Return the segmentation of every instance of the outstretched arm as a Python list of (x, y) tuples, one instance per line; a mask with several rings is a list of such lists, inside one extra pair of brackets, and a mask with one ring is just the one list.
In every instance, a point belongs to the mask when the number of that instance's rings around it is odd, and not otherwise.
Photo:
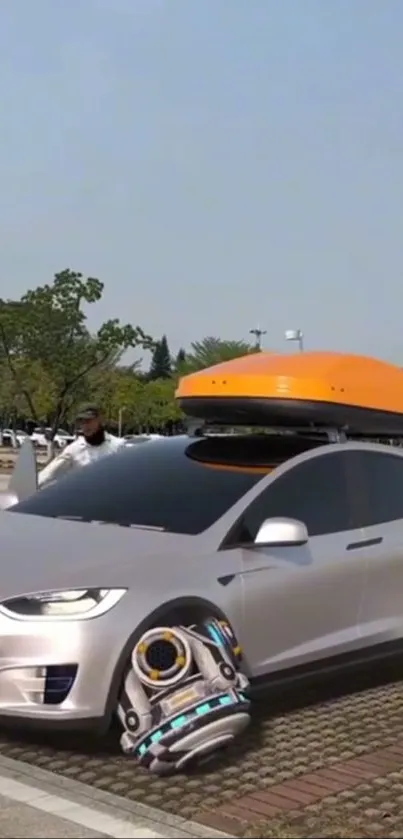
[(38, 475), (38, 487), (42, 488), (52, 482), (70, 469), (73, 465), (73, 461), (70, 451), (69, 453), (70, 446), (67, 446), (63, 452), (62, 452), (41, 470)]

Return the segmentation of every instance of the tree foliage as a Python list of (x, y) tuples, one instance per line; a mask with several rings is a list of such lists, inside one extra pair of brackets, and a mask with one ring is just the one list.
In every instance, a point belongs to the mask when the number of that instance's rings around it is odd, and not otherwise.
[[(78, 403), (87, 399), (99, 403), (109, 427), (117, 426), (121, 420), (127, 431), (156, 430), (181, 419), (181, 413), (174, 398), (179, 376), (256, 351), (255, 347), (241, 340), (224, 340), (211, 336), (193, 343), (187, 352), (183, 347), (172, 360), (166, 336), (156, 342), (138, 326), (120, 323), (118, 319), (109, 319), (93, 333), (88, 326), (87, 317), (89, 308), (101, 300), (104, 287), (100, 280), (67, 269), (54, 276), (53, 282), (29, 291), (18, 300), (0, 300), (0, 421), (2, 426), (29, 419), (38, 425), (50, 425), (54, 433), (61, 425), (71, 423)], [(133, 347), (152, 352), (149, 371), (144, 371), (141, 361), (123, 364), (126, 351)]]
[(184, 364), (186, 360), (186, 352), (184, 348), (180, 348), (177, 354), (175, 361), (175, 367), (177, 368)]
[(161, 379), (165, 379), (170, 377), (172, 373), (172, 364), (166, 335), (163, 335), (160, 341), (156, 342), (151, 361), (150, 370), (148, 376), (149, 380)]
[(139, 326), (121, 325), (118, 319), (111, 319), (102, 324), (95, 334), (91, 334), (87, 326), (87, 316), (84, 308), (101, 300), (104, 285), (96, 278), (83, 278), (82, 274), (67, 269), (55, 275), (53, 283), (29, 291), (18, 301), (0, 301), (0, 352), (20, 394), (24, 397), (32, 419), (39, 422), (41, 413), (38, 401), (38, 395), (31, 373), (39, 365), (42, 376), (51, 383), (51, 403), (49, 413), (52, 417), (52, 429), (54, 433), (83, 392), (88, 390), (90, 373), (106, 366), (129, 348), (139, 346), (146, 349), (152, 347), (152, 340)]
[(255, 351), (257, 350), (245, 341), (237, 340), (230, 340), (226, 341), (216, 337), (209, 336), (201, 341), (192, 343), (190, 352), (186, 355), (184, 360), (180, 365), (183, 373), (187, 372), (191, 372), (206, 368), (222, 362), (228, 361)]

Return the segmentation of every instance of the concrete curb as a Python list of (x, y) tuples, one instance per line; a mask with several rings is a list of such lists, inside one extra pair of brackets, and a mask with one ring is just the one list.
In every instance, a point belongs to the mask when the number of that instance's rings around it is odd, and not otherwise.
[[(47, 795), (71, 801), (84, 808), (96, 809), (98, 814), (128, 821), (139, 830), (150, 831), (155, 835), (174, 839), (224, 839), (230, 835), (204, 826), (142, 803), (138, 803), (56, 774), (4, 756), (0, 755), (0, 777), (9, 778), (33, 788), (40, 787)], [(66, 819), (69, 811), (65, 809)]]

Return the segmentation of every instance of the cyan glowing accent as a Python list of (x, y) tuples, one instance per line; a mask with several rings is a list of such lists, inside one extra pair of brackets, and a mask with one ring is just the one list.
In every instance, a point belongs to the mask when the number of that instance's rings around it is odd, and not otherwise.
[(186, 724), (188, 720), (188, 716), (187, 715), (183, 715), (171, 721), (171, 728), (177, 728), (181, 727)]
[(141, 744), (138, 750), (138, 751), (141, 756), (144, 755), (147, 750), (147, 747), (145, 743)]
[(211, 705), (210, 703), (206, 703), (204, 704), (199, 706), (195, 708), (197, 715), (203, 715), (207, 713), (211, 710)]
[(232, 696), (228, 695), (220, 697), (219, 702), (221, 706), (228, 705), (233, 703), (233, 699)]
[(163, 734), (164, 733), (160, 730), (158, 730), (151, 735), (151, 739), (152, 743), (156, 743), (157, 742), (162, 738)]
[(216, 628), (212, 626), (208, 626), (208, 631), (212, 638), (219, 646), (223, 646), (224, 644), (223, 640)]

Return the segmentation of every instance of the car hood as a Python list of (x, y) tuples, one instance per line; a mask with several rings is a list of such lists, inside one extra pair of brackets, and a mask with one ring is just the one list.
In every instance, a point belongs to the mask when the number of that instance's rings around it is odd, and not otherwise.
[(126, 527), (96, 523), (92, 524), (66, 520), (46, 518), (4, 511), (0, 515), (0, 540), (1, 550), (0, 573), (0, 601), (17, 595), (68, 588), (97, 586), (104, 587), (128, 587), (141, 580), (142, 588), (156, 585), (158, 578), (157, 570), (159, 566), (166, 568), (161, 577), (167, 576), (166, 557), (170, 556), (169, 568), (171, 572), (182, 554), (191, 554), (190, 546), (194, 547), (198, 537), (177, 535), (139, 527)]

